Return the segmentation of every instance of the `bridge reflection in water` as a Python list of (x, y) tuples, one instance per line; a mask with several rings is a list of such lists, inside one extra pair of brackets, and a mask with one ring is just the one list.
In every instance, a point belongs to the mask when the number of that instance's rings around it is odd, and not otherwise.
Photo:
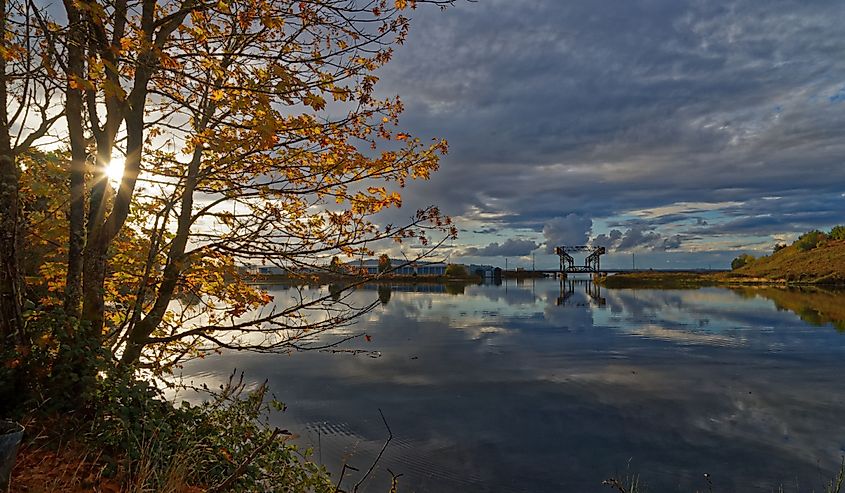
[(576, 302), (574, 296), (576, 292), (583, 291), (587, 297), (587, 304), (598, 306), (606, 306), (606, 299), (602, 297), (601, 286), (590, 279), (561, 279), (560, 284), (560, 293), (555, 304), (559, 306), (571, 304), (578, 306), (583, 304)]

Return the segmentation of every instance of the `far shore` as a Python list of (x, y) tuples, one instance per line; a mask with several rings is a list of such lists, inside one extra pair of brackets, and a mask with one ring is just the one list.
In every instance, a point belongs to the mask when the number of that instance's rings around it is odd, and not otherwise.
[(288, 275), (271, 274), (265, 275), (255, 275), (250, 282), (254, 284), (318, 284), (322, 285), (344, 283), (350, 284), (355, 283), (375, 283), (390, 284), (394, 283), (411, 284), (441, 284), (450, 283), (477, 284), (483, 282), (482, 278), (477, 276), (457, 277), (425, 275), (394, 275), (368, 276), (349, 274), (318, 273), (316, 274)]
[(626, 273), (600, 277), (599, 283), (608, 288), (696, 288), (710, 286), (749, 286), (753, 285), (762, 286), (812, 286), (845, 287), (845, 283), (842, 279), (829, 277), (815, 278), (811, 277), (781, 278), (754, 277), (731, 272), (723, 272), (705, 273), (692, 271), (684, 272), (674, 272), (642, 271), (644, 272)]

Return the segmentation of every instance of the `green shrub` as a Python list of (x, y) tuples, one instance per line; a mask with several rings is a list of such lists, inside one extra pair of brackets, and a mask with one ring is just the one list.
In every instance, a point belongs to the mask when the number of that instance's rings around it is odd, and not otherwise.
[(463, 265), (459, 264), (449, 264), (446, 269), (446, 275), (449, 277), (467, 277), (467, 273), (466, 269)]
[(734, 270), (741, 268), (751, 263), (755, 260), (754, 256), (747, 254), (743, 254), (736, 258), (731, 262), (731, 269)]
[(788, 247), (787, 246), (785, 243), (776, 243), (773, 249), (773, 253), (776, 253)]
[(283, 405), (267, 398), (267, 385), (262, 385), (252, 392), (245, 392), (245, 385), (230, 378), (229, 383), (214, 392), (208, 391), (209, 400), (201, 404), (175, 406), (164, 398), (159, 390), (147, 382), (128, 377), (112, 376), (101, 380), (97, 390), (99, 402), (85, 432), (85, 441), (94, 448), (103, 452), (102, 458), (108, 463), (106, 472), (138, 486), (137, 491), (166, 491), (175, 484), (217, 487), (226, 484), (226, 491), (268, 491), (327, 492), (335, 490), (326, 470), (309, 459), (311, 450), (303, 451), (286, 440), (287, 431), (277, 430), (268, 424), (272, 409), (281, 410)]
[(799, 237), (799, 238), (795, 243), (799, 250), (804, 252), (812, 250), (816, 248), (824, 242), (827, 238), (826, 234), (817, 230), (813, 230)]
[(832, 228), (829, 234), (829, 238), (835, 240), (845, 240), (845, 225), (839, 225)]

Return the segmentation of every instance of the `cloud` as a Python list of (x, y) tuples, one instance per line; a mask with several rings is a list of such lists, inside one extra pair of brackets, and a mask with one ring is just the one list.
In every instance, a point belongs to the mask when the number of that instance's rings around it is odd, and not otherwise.
[[(676, 0), (591, 2), (587, 0), (519, 2), (493, 0), (459, 4), (445, 11), (417, 9), (409, 40), (381, 72), (381, 96), (402, 95), (406, 108), (401, 125), (419, 137), (442, 136), (450, 140), (450, 152), (430, 182), (415, 184), (404, 191), (404, 208), (396, 213), (400, 220), (407, 210), (430, 204), (474, 226), (492, 224), (504, 235), (527, 229), (539, 232), (567, 211), (603, 224), (629, 220), (635, 211), (660, 211), (660, 217), (641, 217), (644, 228), (667, 224), (658, 230), (686, 236), (685, 228), (697, 228), (704, 244), (712, 234), (771, 235), (830, 225), (845, 208), (842, 185), (845, 181), (845, 103), (841, 98), (845, 69), (845, 38), (840, 33), (845, 11), (832, 1), (799, 2), (780, 0), (762, 3), (749, 0)], [(701, 203), (715, 205), (710, 209), (689, 207)], [(667, 248), (680, 242), (667, 237)], [(581, 242), (577, 234), (567, 242)]]
[(507, 257), (526, 256), (539, 247), (539, 245), (533, 241), (524, 239), (515, 239), (509, 238), (501, 244), (497, 242), (493, 242), (483, 248), (471, 247), (461, 252), (461, 256), (492, 257)]
[(588, 241), (590, 232), (592, 228), (592, 219), (571, 212), (567, 216), (555, 218), (547, 222), (543, 228), (543, 234), (546, 240), (545, 244), (547, 253), (553, 253), (555, 246), (572, 245), (585, 245)]
[(677, 235), (665, 236), (655, 231), (648, 230), (644, 227), (639, 226), (628, 229), (624, 233), (616, 228), (605, 234), (601, 234), (592, 239), (592, 244), (598, 246), (602, 246), (606, 248), (610, 251), (622, 251), (641, 250), (661, 251), (672, 250), (680, 248), (683, 240), (681, 235)]

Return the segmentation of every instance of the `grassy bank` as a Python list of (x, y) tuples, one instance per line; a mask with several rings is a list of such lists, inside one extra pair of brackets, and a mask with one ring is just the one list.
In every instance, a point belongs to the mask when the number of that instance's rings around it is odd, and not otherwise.
[(756, 258), (747, 254), (737, 257), (732, 263), (733, 270), (729, 272), (702, 273), (698, 272), (643, 272), (619, 274), (601, 280), (602, 284), (611, 288), (693, 288), (712, 285), (794, 285), (845, 286), (845, 227), (835, 227), (828, 233), (813, 231), (806, 233), (790, 245), (777, 245), (772, 254)]
[(280, 412), (284, 407), (270, 398), (265, 384), (248, 392), (243, 382), (233, 379), (215, 391), (205, 389), (207, 401), (200, 405), (174, 404), (164, 399), (154, 387), (143, 381), (112, 377), (101, 379), (97, 386), (95, 404), (80, 407), (69, 412), (56, 409), (49, 401), (25, 411), (18, 419), (27, 429), (12, 476), (11, 492), (149, 492), (178, 493), (258, 491), (327, 492), (338, 491), (324, 468), (312, 461), (310, 450), (299, 449), (290, 432), (270, 426), (268, 419), (272, 412)]
[(650, 272), (624, 273), (602, 277), (597, 282), (608, 288), (617, 288), (692, 289), (710, 286), (725, 286), (729, 287), (744, 286), (818, 286), (841, 287), (845, 286), (845, 281), (836, 274), (817, 276), (809, 274), (798, 274), (791, 276), (785, 276), (774, 273), (770, 275), (757, 275), (753, 271), (705, 273), (692, 272)]
[(762, 279), (775, 282), (799, 284), (845, 285), (845, 240), (838, 240), (828, 239), (811, 248), (807, 248), (800, 240), (769, 255), (755, 259), (726, 275), (729, 281), (743, 278)]
[(780, 249), (771, 255), (749, 260), (746, 264), (730, 272), (703, 273), (699, 272), (643, 272), (619, 274), (602, 278), (600, 282), (605, 286), (611, 288), (693, 288), (718, 285), (734, 286), (743, 285), (788, 285), (845, 286), (845, 240), (831, 240), (805, 251), (798, 242), (794, 244)]
[(694, 272), (665, 272), (646, 271), (642, 272), (616, 274), (598, 278), (597, 283), (609, 288), (637, 288), (692, 289), (710, 285), (715, 285), (720, 282), (713, 274)]

